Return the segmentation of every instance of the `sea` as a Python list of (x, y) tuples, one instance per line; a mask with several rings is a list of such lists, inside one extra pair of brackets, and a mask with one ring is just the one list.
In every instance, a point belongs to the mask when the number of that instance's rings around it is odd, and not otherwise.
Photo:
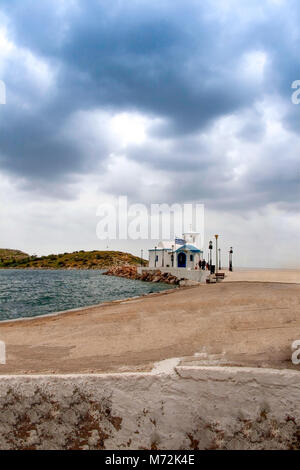
[(128, 279), (102, 275), (103, 270), (18, 270), (11, 269), (7, 270), (0, 270), (0, 321), (40, 316), (77, 308), (100, 304), (104, 302), (140, 296), (169, 289), (175, 287), (162, 283), (151, 283)]

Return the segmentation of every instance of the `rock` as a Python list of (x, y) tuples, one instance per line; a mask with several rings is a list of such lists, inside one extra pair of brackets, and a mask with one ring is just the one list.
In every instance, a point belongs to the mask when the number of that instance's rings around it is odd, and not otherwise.
[(161, 282), (170, 284), (175, 285), (179, 284), (179, 279), (174, 276), (170, 273), (164, 272), (166, 273), (161, 273), (161, 271), (156, 269), (144, 271), (140, 275), (137, 271), (137, 266), (123, 265), (125, 266), (114, 266), (107, 270), (107, 271), (102, 274), (104, 275), (122, 277), (137, 280), (141, 280), (147, 282), (152, 282), (156, 283)]

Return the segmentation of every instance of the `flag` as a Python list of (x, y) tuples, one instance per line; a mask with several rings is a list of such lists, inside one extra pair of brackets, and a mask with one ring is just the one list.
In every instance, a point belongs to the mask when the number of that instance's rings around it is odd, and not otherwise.
[(186, 243), (187, 242), (183, 239), (177, 238), (175, 238), (175, 244), (178, 245), (185, 245)]

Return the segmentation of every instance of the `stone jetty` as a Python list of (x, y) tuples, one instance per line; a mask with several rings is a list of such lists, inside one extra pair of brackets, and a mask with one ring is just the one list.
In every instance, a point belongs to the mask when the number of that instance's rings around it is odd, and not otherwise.
[(125, 265), (123, 266), (114, 266), (108, 269), (108, 270), (102, 274), (104, 275), (122, 277), (130, 279), (139, 280), (147, 282), (152, 282), (156, 283), (161, 282), (173, 285), (179, 285), (180, 281), (177, 277), (167, 272), (163, 273), (159, 270), (154, 269), (145, 271), (139, 274), (136, 266)]

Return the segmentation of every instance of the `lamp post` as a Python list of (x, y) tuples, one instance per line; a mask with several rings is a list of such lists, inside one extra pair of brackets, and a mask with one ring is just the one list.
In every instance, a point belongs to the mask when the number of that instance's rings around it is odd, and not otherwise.
[(216, 264), (215, 271), (217, 274), (218, 270), (218, 239), (219, 235), (215, 235), (216, 243)]
[(209, 267), (211, 270), (212, 260), (212, 255), (213, 243), (211, 240), (209, 243), (209, 250), (210, 254), (209, 259)]
[(221, 248), (219, 248), (219, 269), (221, 270), (222, 269), (221, 264)]
[(157, 248), (155, 245), (155, 268), (157, 264), (157, 255), (156, 254)]
[(233, 269), (232, 258), (233, 253), (233, 249), (231, 246), (229, 253), (229, 271), (231, 271), (232, 273)]

